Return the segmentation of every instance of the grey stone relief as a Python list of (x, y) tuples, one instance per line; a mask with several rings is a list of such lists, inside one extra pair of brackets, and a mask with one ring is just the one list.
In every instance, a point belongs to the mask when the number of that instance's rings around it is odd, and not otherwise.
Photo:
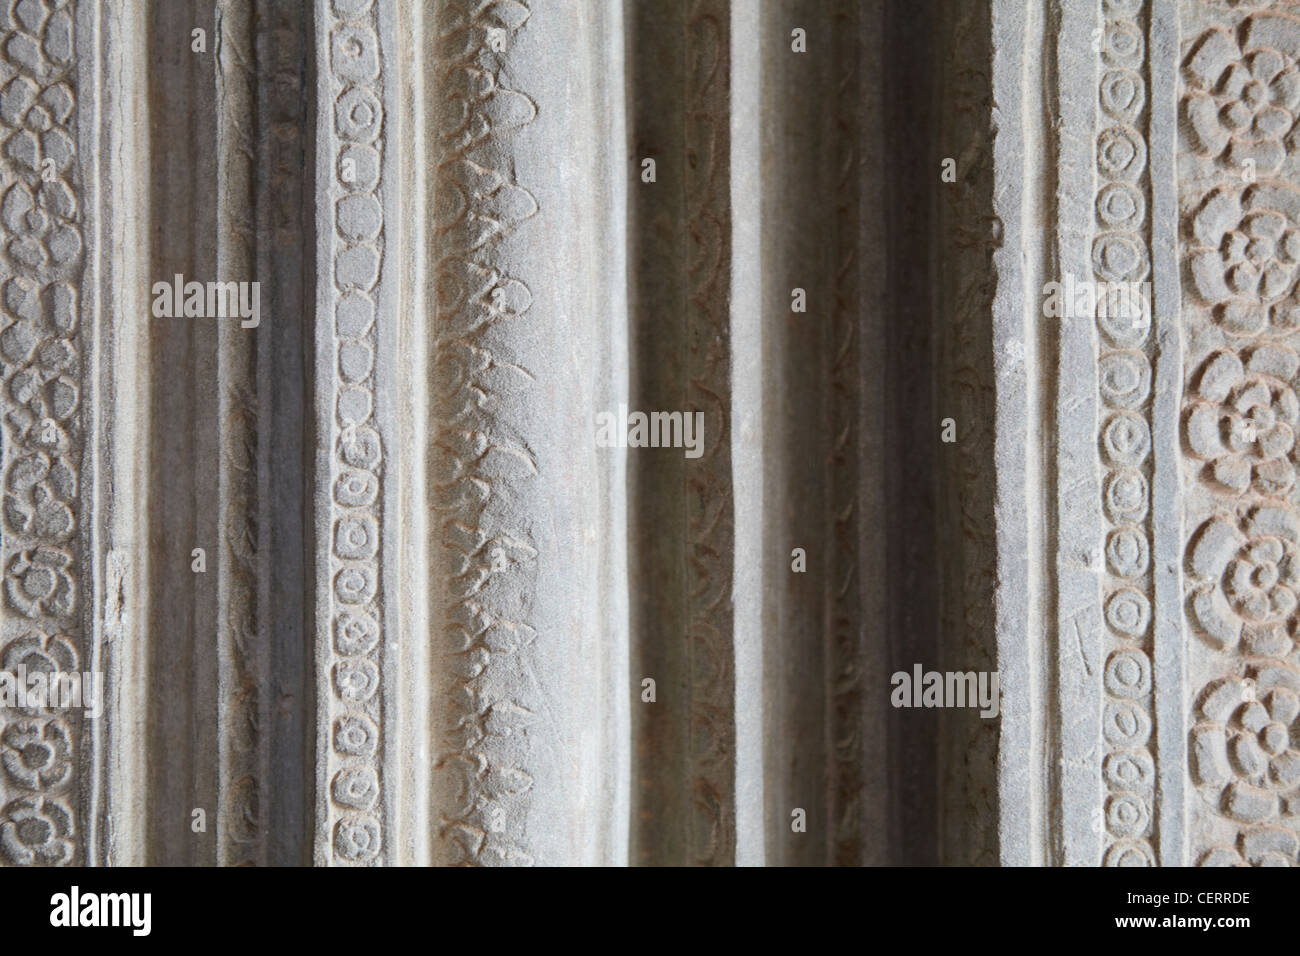
[[(579, 0), (1, 0), (0, 5), (0, 569), (0, 861), (5, 865), (1294, 865), (1300, 862), (1300, 339), (1300, 1), (1047, 0)], [(6, 697), (21, 675), (74, 677), (85, 699)]]

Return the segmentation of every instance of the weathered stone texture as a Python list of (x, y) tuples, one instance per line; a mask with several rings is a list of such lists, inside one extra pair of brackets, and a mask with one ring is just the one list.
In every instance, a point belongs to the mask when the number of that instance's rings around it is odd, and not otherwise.
[(1300, 848), (1300, 662), (1297, 650), (1295, 557), (1300, 543), (1295, 482), (1295, 432), (1300, 420), (1295, 390), (1300, 366), (1294, 335), (1296, 261), (1289, 250), (1300, 238), (1294, 121), (1300, 102), (1300, 5), (1285, 3), (1226, 11), (1199, 2), (1179, 9), (1182, 45), (1177, 84), (1179, 118), (1177, 266), (1186, 278), (1181, 311), (1183, 362), (1177, 411), (1181, 424), (1181, 528), (1185, 574), (1182, 589), (1188, 636), (1178, 662), (1187, 676), (1178, 717), (1187, 735), (1177, 743), (1191, 770), (1183, 806), (1173, 807), (1186, 830), (1185, 859), (1204, 864), (1295, 865)]
[[(1294, 258), (1288, 250), (1296, 213), (1293, 127), (1300, 93), (1294, 60), (1300, 53), (1300, 4), (1242, 3), (1107, 0), (1054, 10), (995, 3), (996, 210), (1005, 229), (993, 323), (998, 377), (999, 654), (1007, 696), (1000, 759), (1003, 862), (1126, 865), (1297, 864), (1300, 754), (1293, 725), (1300, 709), (1292, 551), (1296, 548), (1295, 427)], [(1143, 287), (1138, 310), (1101, 300), (1078, 315), (1047, 317), (1038, 289), (1067, 277)], [(1021, 71), (1024, 63), (1046, 56), (1053, 67), (1042, 74)], [(1040, 115), (1010, 106), (1017, 98), (1045, 106)], [(1023, 509), (1025, 501), (1056, 501), (1055, 509)], [(1029, 448), (1028, 462), (1017, 461), (1014, 445)]]
[[(102, 673), (104, 714), (39, 705), (0, 708), (0, 860), (6, 864), (621, 865), (1155, 865), (1300, 864), (1300, 40), (1300, 0), (771, 0), (175, 0), (0, 0), (0, 669)], [(998, 671), (1002, 712), (891, 707), (892, 674)], [(260, 284), (260, 319), (156, 315), (154, 286), (182, 280)], [(627, 411), (702, 416), (701, 452), (598, 441), (600, 417)]]
[[(83, 395), (93, 376), (85, 360), (92, 344), (93, 324), (82, 321), (86, 252), (83, 173), (78, 144), (82, 123), (83, 85), (77, 69), (76, 43), (85, 23), (75, 21), (75, 9), (50, 10), (38, 4), (4, 11), (5, 57), (0, 72), (5, 91), (0, 116), (5, 132), (3, 196), (0, 206), (5, 241), (3, 251), (5, 329), (2, 334), (4, 414), (3, 463), (4, 509), (2, 560), (6, 611), (0, 624), (0, 668), (74, 672), (90, 668), (96, 652), (86, 625), (88, 524), (92, 514), (82, 493), (96, 482)], [(90, 749), (92, 735), (81, 712), (34, 706), (6, 709), (0, 723), (4, 783), (0, 784), (0, 853), (15, 864), (87, 863), (86, 801), (95, 785), (80, 755)]]

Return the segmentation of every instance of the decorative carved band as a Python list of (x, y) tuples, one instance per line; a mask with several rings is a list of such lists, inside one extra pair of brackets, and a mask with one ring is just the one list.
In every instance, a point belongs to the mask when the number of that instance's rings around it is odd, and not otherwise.
[[(0, 222), (3, 228), (0, 283), (3, 329), (0, 333), (0, 374), (3, 378), (3, 526), (4, 612), (0, 629), (0, 670), (72, 674), (88, 669), (82, 631), (79, 587), (84, 538), (79, 501), (84, 445), (81, 397), (85, 360), (78, 302), (83, 266), (81, 182), (76, 145), (78, 104), (74, 35), (76, 2), (16, 4), (0, 26), (6, 38), (0, 63), (0, 120), (4, 140), (0, 152)], [(78, 862), (81, 856), (77, 792), (83, 734), (81, 712), (36, 705), (16, 709), (0, 708), (0, 859), (11, 864), (60, 864)]]
[(498, 345), (514, 323), (525, 322), (534, 297), (527, 284), (512, 273), (498, 250), (502, 241), (539, 211), (535, 195), (515, 181), (508, 145), (514, 132), (533, 122), (538, 108), (530, 96), (507, 85), (511, 53), (530, 16), (529, 6), (514, 1), (485, 4), (458, 1), (441, 4), (437, 21), (438, 156), (435, 183), (436, 348), (432, 373), (435, 474), (432, 494), (442, 570), (442, 618), (433, 624), (446, 636), (446, 654), (433, 659), (441, 681), (434, 776), (442, 802), (437, 810), (442, 862), (527, 865), (535, 858), (524, 823), (533, 782), (522, 730), (545, 704), (528, 696), (521, 650), (538, 637), (529, 619), (536, 553), (524, 518), (511, 505), (520, 485), (538, 476), (538, 463), (515, 419), (514, 404), (538, 386), (533, 372), (498, 356)]
[[(1154, 706), (1152, 667), (1151, 487), (1153, 471), (1151, 429), (1152, 370), (1156, 346), (1148, 295), (1104, 297), (1098, 294), (1100, 449), (1105, 470), (1102, 484), (1106, 563), (1102, 599), (1106, 624), (1102, 728), (1106, 865), (1153, 865), (1155, 772), (1151, 748)], [(1133, 289), (1150, 278), (1150, 175), (1147, 162), (1147, 58), (1144, 25), (1150, 12), (1143, 0), (1102, 0), (1098, 99), (1101, 111), (1096, 146), (1097, 187), (1092, 258), (1095, 279), (1105, 288)]]
[(1179, 156), (1182, 262), (1191, 285), (1182, 317), (1190, 344), (1183, 401), (1183, 424), (1189, 668), (1189, 759), (1192, 780), (1199, 793), (1192, 857), (1203, 865), (1295, 865), (1300, 851), (1300, 658), (1296, 642), (1300, 611), (1300, 519), (1296, 483), (1300, 372), (1300, 297), (1300, 131), (1295, 124), (1300, 97), (1300, 3), (1238, 4), (1233, 11), (1201, 3), (1179, 9), (1186, 20), (1179, 106), (1184, 129)]
[(317, 639), (330, 641), (329, 696), (319, 703), (329, 709), (329, 831), (334, 862), (349, 864), (383, 863), (385, 833), (381, 810), (381, 670), (385, 643), (384, 614), (379, 600), (384, 446), (374, 418), (377, 290), (384, 260), (383, 210), (380, 195), (385, 140), (382, 65), (375, 7), (369, 0), (335, 0), (330, 6), (328, 62), (332, 100), (329, 106), (331, 174), (327, 187), (333, 256), (326, 268), (332, 283), (333, 335), (327, 339), (334, 350), (333, 409), (328, 422), (332, 464), (330, 476), (330, 633)]

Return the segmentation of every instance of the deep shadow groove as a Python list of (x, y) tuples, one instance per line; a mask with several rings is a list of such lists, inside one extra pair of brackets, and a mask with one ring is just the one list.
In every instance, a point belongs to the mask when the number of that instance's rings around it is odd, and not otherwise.
[[(888, 531), (888, 585), (890, 670), (911, 673), (917, 663), (925, 670), (939, 669), (938, 595), (940, 575), (934, 496), (938, 421), (933, 404), (932, 334), (928, 318), (934, 315), (930, 252), (931, 197), (938, 184), (937, 153), (928, 140), (935, 125), (931, 114), (932, 48), (938, 23), (934, 0), (907, 5), (885, 4), (885, 127), (893, 161), (887, 197), (888, 274), (885, 373), (887, 377), (887, 499), (891, 504)], [(935, 710), (898, 709), (891, 711), (890, 760), (893, 806), (890, 863), (926, 866), (937, 862), (939, 718)]]
[(267, 324), (259, 333), (258, 388), (262, 426), (258, 435), (263, 529), (260, 543), (268, 580), (264, 600), (270, 627), (270, 673), (266, 675), (263, 711), (269, 767), (264, 768), (267, 862), (271, 865), (309, 865), (314, 743), (310, 644), (313, 574), (309, 574), (311, 494), (309, 449), (314, 448), (307, 390), (307, 369), (313, 367), (310, 302), (315, 284), (315, 207), (303, 197), (315, 197), (311, 139), (315, 92), (312, 21), (309, 10), (292, 0), (261, 0), (255, 25), (257, 70), (257, 267)]
[[(936, 416), (956, 418), (958, 443), (938, 446), (938, 559), (942, 590), (939, 641), (946, 671), (992, 672), (997, 666), (993, 609), (996, 584), (994, 510), (994, 374), (992, 348), (993, 251), (1000, 243), (1000, 227), (992, 215), (992, 34), (988, 5), (943, 0), (935, 78), (930, 93), (938, 135), (931, 155), (957, 159), (957, 182), (940, 184), (935, 192), (931, 264), (936, 297), (933, 309)], [(938, 862), (953, 865), (994, 865), (998, 864), (996, 768), (999, 722), (970, 709), (944, 711), (940, 725)]]
[[(628, 218), (629, 410), (681, 410), (686, 396), (685, 352), (687, 259), (684, 114), (684, 7), (677, 1), (652, 5), (634, 3), (626, 8)], [(678, 706), (651, 708), (636, 698), (632, 708), (631, 862), (635, 865), (681, 865), (688, 862), (690, 794), (687, 768), (690, 680), (685, 609), (686, 463), (678, 449), (646, 449), (629, 453), (627, 468), (630, 649), (630, 685), (638, 691), (645, 676), (657, 681), (657, 699), (677, 702)], [(653, 157), (657, 166), (653, 185), (641, 181), (641, 160)]]
[[(191, 865), (215, 862), (215, 825), (200, 833), (190, 832), (190, 808), (204, 808), (212, 825), (216, 816), (216, 733), (215, 690), (217, 513), (209, 505), (216, 500), (217, 404), (202, 397), (215, 395), (216, 326), (192, 319), (144, 317), (149, 329), (149, 592), (152, 596), (145, 633), (150, 635), (147, 720), (148, 846), (143, 858), (150, 864)], [(213, 10), (210, 0), (150, 5), (148, 47), (154, 58), (148, 70), (151, 164), (150, 281), (170, 281), (176, 273), (202, 282), (215, 278), (216, 246), (215, 90), (212, 55), (193, 55), (188, 43), (176, 43), (198, 23), (212, 32)], [(210, 564), (205, 574), (191, 572), (191, 549), (203, 546)]]

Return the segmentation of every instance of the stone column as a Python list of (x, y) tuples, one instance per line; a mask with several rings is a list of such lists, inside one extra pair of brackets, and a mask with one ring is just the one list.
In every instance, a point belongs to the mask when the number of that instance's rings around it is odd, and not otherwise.
[(452, 2), (407, 6), (321, 0), (317, 7), (317, 129), (317, 208), (330, 226), (318, 238), (316, 429), (318, 863), (606, 863), (626, 860), (627, 635), (622, 452), (595, 447), (594, 416), (624, 395), (623, 181), (601, 150), (622, 137), (619, 9)]
[(430, 583), (431, 730), (433, 862), (496, 864), (608, 864), (626, 862), (628, 686), (624, 471), (621, 450), (596, 447), (594, 422), (626, 395), (625, 178), (611, 146), (622, 141), (621, 15), (617, 5), (479, 4), (434, 3), (425, 30), (435, 60), (426, 69), (427, 246), (428, 420)]
[[(1300, 862), (1300, 518), (1297, 513), (1300, 235), (1300, 1), (1149, 0), (844, 1), (202, 0), (0, 3), (0, 671), (102, 675), (103, 715), (33, 701), (0, 707), (0, 859), (4, 864), (443, 865), (1267, 864)], [(917, 671), (999, 675), (1000, 713), (922, 706), (894, 686)], [(210, 286), (257, 285), (257, 320), (215, 307)], [(702, 442), (650, 447), (647, 428), (676, 418)]]

